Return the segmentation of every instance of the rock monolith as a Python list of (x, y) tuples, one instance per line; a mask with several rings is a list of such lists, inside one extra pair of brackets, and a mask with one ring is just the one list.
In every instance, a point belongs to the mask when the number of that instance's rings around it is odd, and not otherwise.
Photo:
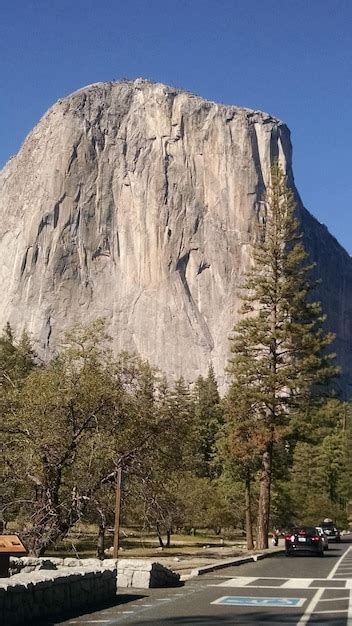
[(42, 355), (50, 355), (61, 342), (64, 330), (76, 322), (87, 322), (101, 316), (106, 318), (115, 353), (123, 349), (138, 352), (173, 378), (182, 375), (191, 382), (212, 363), (221, 386), (225, 381), (224, 369), (228, 356), (228, 336), (239, 315), (239, 286), (249, 265), (262, 215), (262, 200), (272, 159), (278, 156), (295, 191), (306, 245), (322, 282), (317, 293), (328, 316), (328, 326), (337, 333), (336, 349), (348, 379), (352, 310), (352, 263), (348, 254), (321, 224), (304, 209), (293, 180), (289, 129), (279, 120), (262, 112), (214, 103), (180, 90), (140, 80), (91, 84), (54, 104), (28, 136), (17, 156), (11, 159), (0, 173), (0, 271), (1, 281), (0, 326), (9, 321), (18, 333), (24, 327), (38, 339), (37, 348)]

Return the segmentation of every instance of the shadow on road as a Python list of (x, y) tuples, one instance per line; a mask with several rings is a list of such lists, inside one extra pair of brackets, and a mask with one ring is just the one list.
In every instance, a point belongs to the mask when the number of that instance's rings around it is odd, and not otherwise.
[(26, 622), (26, 626), (49, 626), (55, 626), (67, 620), (73, 619), (78, 617), (82, 619), (82, 626), (84, 626), (83, 618), (87, 615), (87, 622), (89, 621), (88, 616), (98, 611), (101, 611), (132, 602), (145, 598), (146, 595), (129, 593), (131, 594), (121, 594), (117, 595), (115, 600), (108, 603), (87, 607), (86, 611), (83, 611), (82, 608), (75, 611), (65, 612), (56, 615), (39, 621), (38, 621), (37, 617), (34, 621)]
[[(275, 614), (255, 611), (257, 612), (252, 612), (242, 613), (236, 616), (236, 621), (234, 621), (234, 615), (221, 615), (183, 616), (158, 619), (154, 619), (151, 621), (142, 620), (133, 622), (133, 626), (186, 626), (190, 625), (197, 626), (215, 626), (217, 625), (234, 626), (234, 623), (241, 625), (244, 624), (272, 624), (282, 626), (291, 626), (300, 620), (301, 615), (293, 613), (289, 615)], [(316, 624), (320, 626), (346, 626), (346, 618), (336, 618), (331, 619), (331, 616), (324, 617), (320, 614), (315, 621), (314, 616), (310, 618), (309, 624), (312, 625)]]
[(299, 552), (290, 554), (289, 556), (283, 555), (283, 558), (291, 559), (292, 558), (305, 558), (309, 557), (313, 559), (317, 559), (324, 558), (322, 559), (332, 558), (336, 558), (337, 556), (341, 556), (341, 553), (330, 550), (325, 552), (324, 553), (323, 557), (322, 557), (318, 554), (311, 554), (307, 552)]

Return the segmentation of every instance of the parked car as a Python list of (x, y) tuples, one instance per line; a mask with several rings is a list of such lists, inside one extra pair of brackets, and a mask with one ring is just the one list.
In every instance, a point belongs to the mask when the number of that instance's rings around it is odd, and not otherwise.
[(326, 518), (319, 526), (321, 527), (328, 538), (328, 541), (331, 541), (340, 542), (341, 538), (340, 536), (340, 532), (337, 528), (332, 520), (328, 518)]
[(322, 538), (324, 551), (329, 549), (329, 547), (328, 537), (325, 533), (322, 527), (316, 527), (316, 529), (319, 533)]
[(324, 556), (324, 549), (323, 540), (317, 529), (314, 527), (300, 526), (301, 527), (296, 527), (289, 531), (285, 536), (285, 547), (286, 555), (289, 556), (295, 553), (313, 553), (320, 556)]

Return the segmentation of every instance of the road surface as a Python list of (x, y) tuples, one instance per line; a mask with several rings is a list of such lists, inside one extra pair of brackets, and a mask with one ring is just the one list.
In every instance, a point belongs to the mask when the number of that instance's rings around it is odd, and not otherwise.
[(170, 589), (132, 590), (118, 595), (117, 604), (104, 610), (61, 621), (51, 621), (50, 625), (61, 626), (173, 626), (212, 626), (216, 625), (231, 626), (244, 624), (272, 626), (313, 626), (352, 626), (352, 537), (348, 536), (339, 544), (331, 544), (324, 557), (298, 555), (290, 557), (279, 555), (259, 561), (221, 570), (191, 579), (182, 587)]

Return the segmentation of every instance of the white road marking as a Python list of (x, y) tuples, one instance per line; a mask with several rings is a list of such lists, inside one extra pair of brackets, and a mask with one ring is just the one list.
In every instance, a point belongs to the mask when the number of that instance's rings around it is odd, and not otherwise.
[(351, 551), (352, 550), (352, 546), (350, 546), (347, 550), (340, 558), (332, 569), (328, 576), (327, 575), (327, 579), (332, 579), (337, 571), (339, 567), (342, 562)]
[(258, 580), (258, 577), (236, 577), (225, 582), (217, 584), (216, 586), (235, 587), (242, 587), (246, 586), (252, 582)]
[(350, 590), (349, 601), (349, 602), (347, 614), (347, 626), (351, 626), (352, 624), (352, 593)]
[(173, 597), (181, 597), (185, 594), (183, 593), (176, 593), (178, 594), (173, 594)]
[[(207, 586), (214, 587), (230, 587), (258, 589), (328, 589), (339, 590), (348, 589), (352, 589), (352, 579), (344, 577), (342, 578), (336, 578), (332, 581), (325, 578), (319, 578), (315, 579), (309, 578), (293, 578), (255, 577), (236, 577), (220, 583), (213, 583)], [(258, 581), (273, 581), (272, 584), (252, 584)], [(334, 586), (336, 582), (341, 583), (337, 586)]]
[(349, 599), (349, 596), (344, 596), (346, 597), (342, 597), (334, 598), (336, 597), (328, 598), (323, 598), (319, 601), (322, 602), (336, 602), (345, 600), (345, 601)]
[(346, 577), (352, 573), (352, 569), (351, 567), (347, 568), (343, 567), (340, 567), (336, 575), (337, 576), (342, 575), (346, 575)]
[(299, 621), (296, 626), (305, 626), (308, 622), (311, 616), (314, 612), (314, 610), (324, 592), (324, 589), (318, 589), (309, 603), (303, 615)]
[(291, 578), (293, 579), (289, 579), (280, 586), (280, 588), (300, 588), (304, 589), (309, 587), (313, 582), (316, 579), (305, 578), (301, 579), (297, 578)]
[(323, 614), (343, 613), (346, 613), (346, 609), (342, 610), (324, 610), (314, 611), (314, 615)]

